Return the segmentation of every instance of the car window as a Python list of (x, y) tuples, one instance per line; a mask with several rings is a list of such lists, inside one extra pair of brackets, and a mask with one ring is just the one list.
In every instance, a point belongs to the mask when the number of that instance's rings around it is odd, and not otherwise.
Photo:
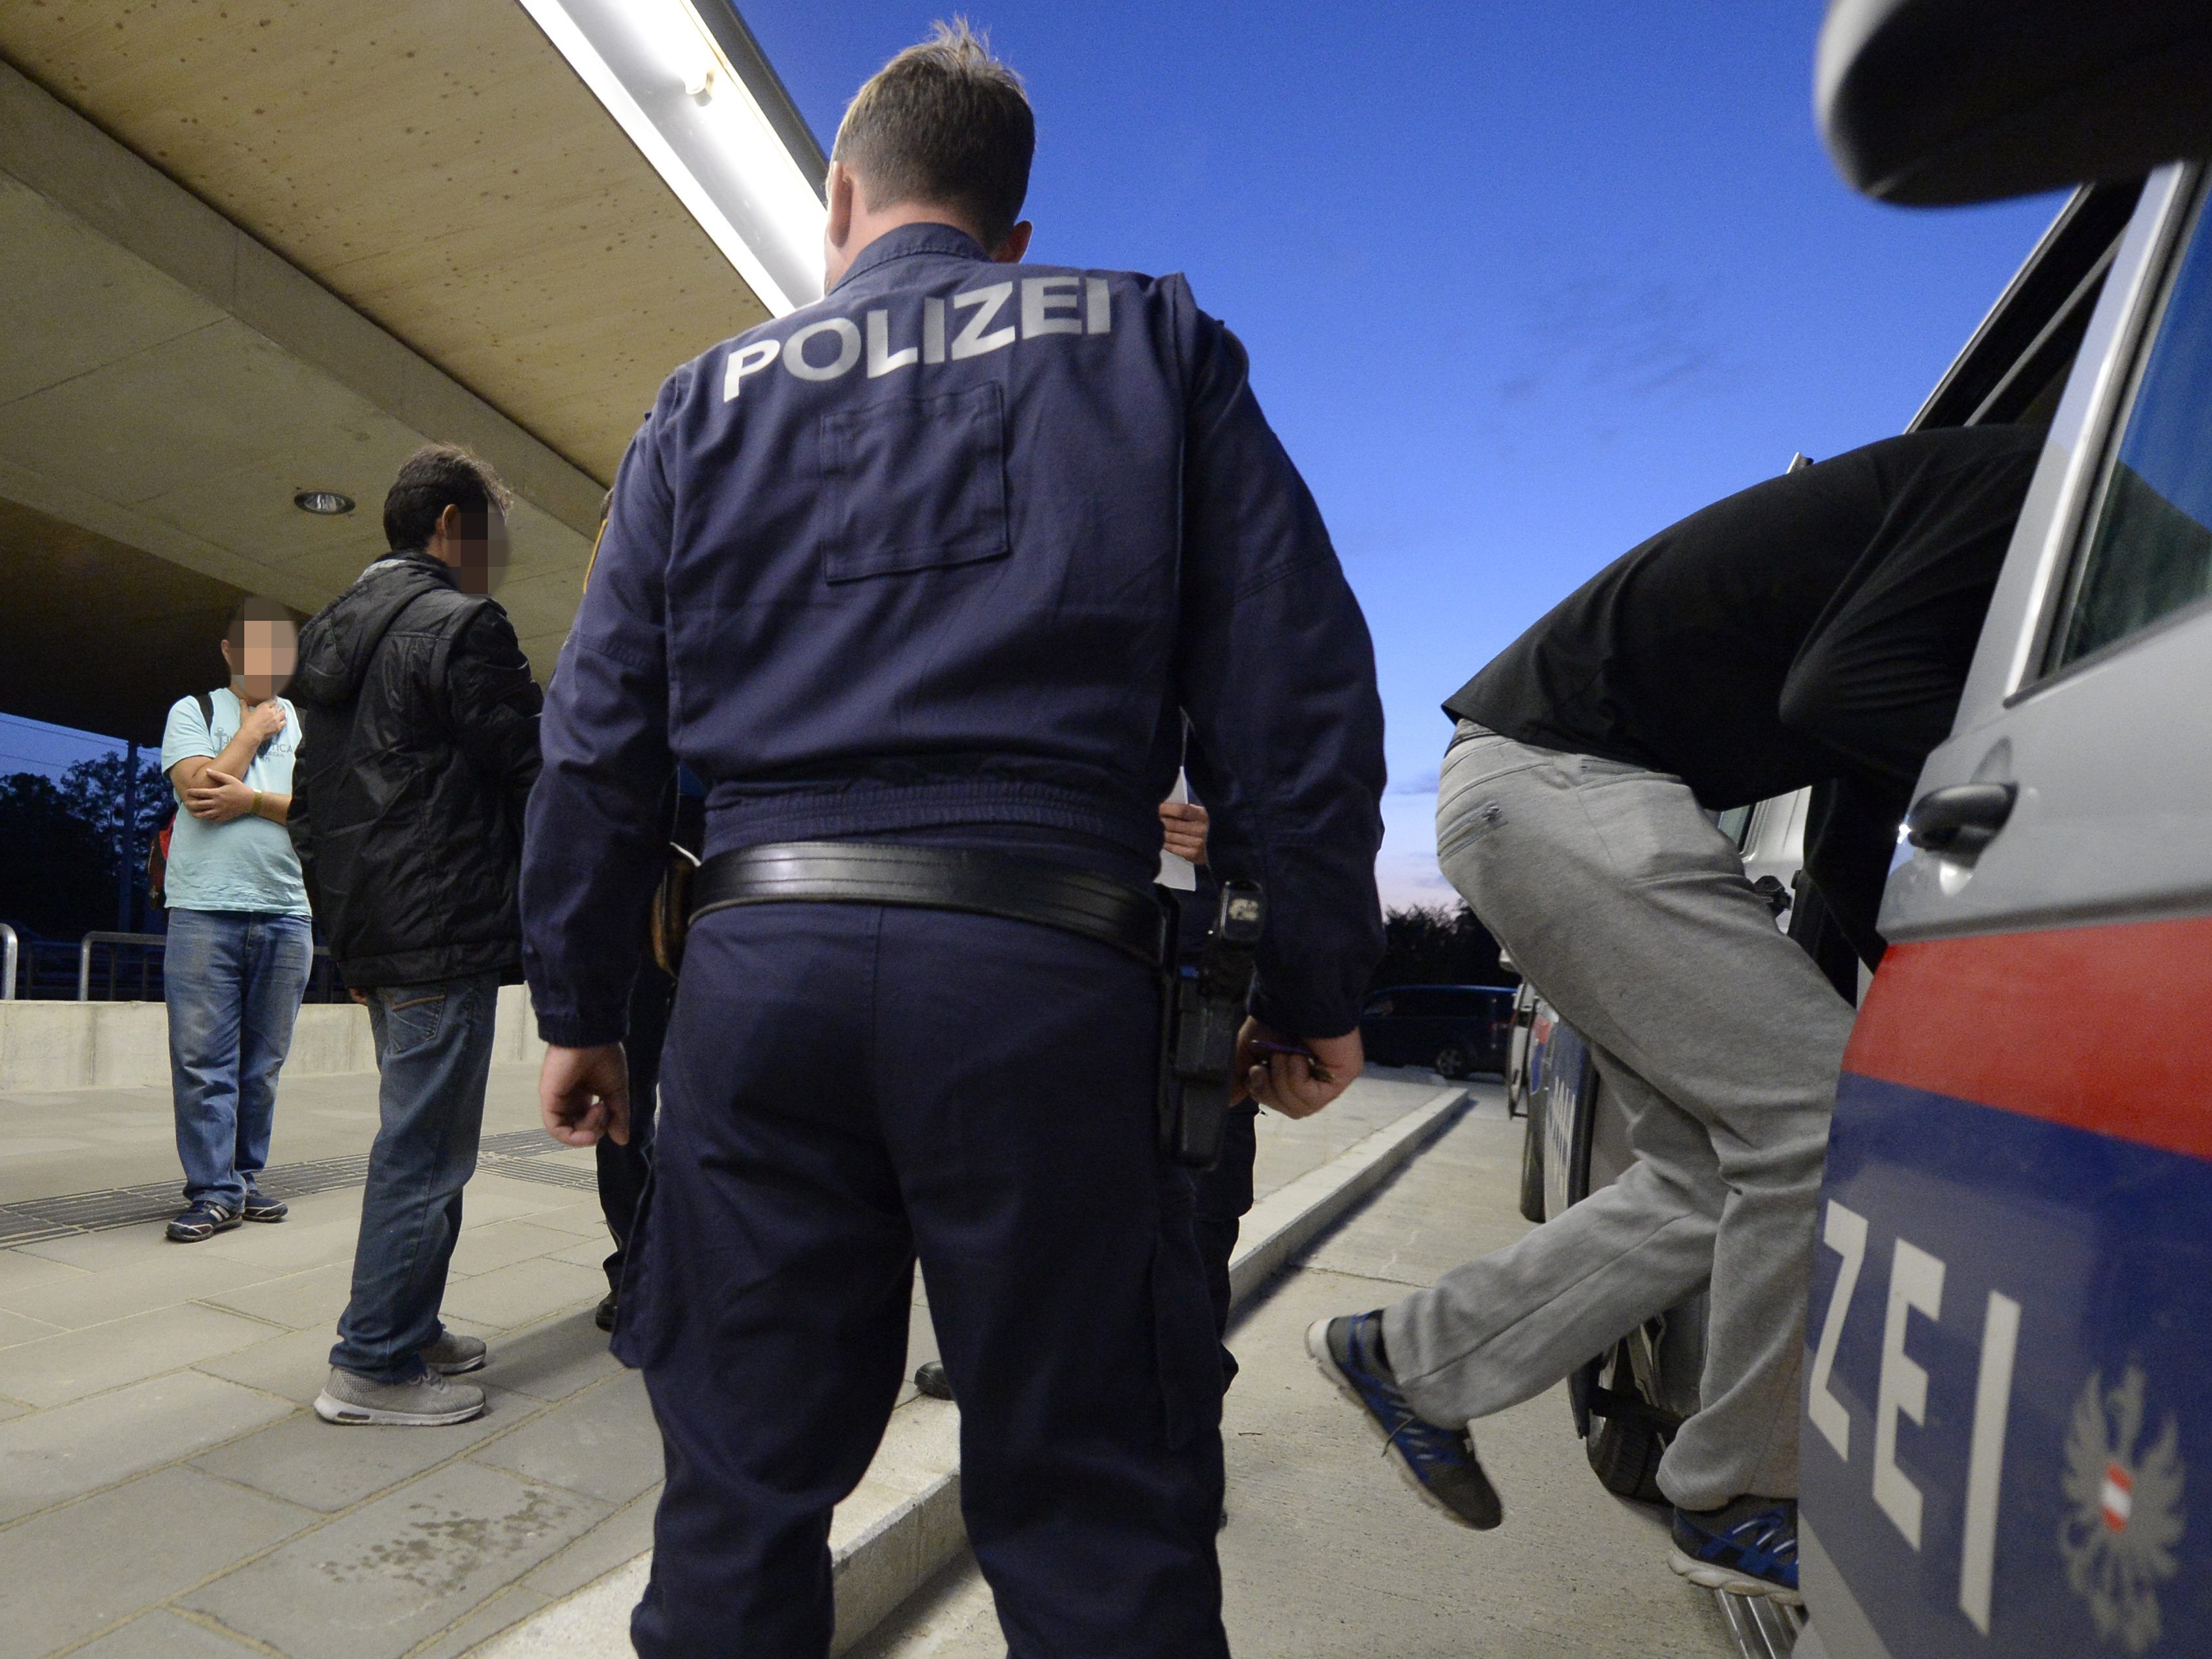
[(2091, 534), (2072, 580), (2072, 591), (2051, 665), (2054, 671), (2120, 641), (2212, 594), (2212, 228), (2200, 207), (2197, 227), (2172, 276), (2120, 436), (2100, 482)]
[(1389, 997), (1377, 997), (1369, 1001), (1364, 1011), (1364, 1016), (1373, 1018), (1387, 1018), (1391, 1016), (1395, 1009), (1395, 1000)]

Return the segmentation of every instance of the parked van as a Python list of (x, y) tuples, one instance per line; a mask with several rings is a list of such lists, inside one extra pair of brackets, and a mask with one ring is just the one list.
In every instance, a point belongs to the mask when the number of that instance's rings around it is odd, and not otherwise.
[(1505, 1066), (1511, 1030), (1514, 989), (1509, 987), (1458, 985), (1413, 985), (1387, 988), (1371, 994), (1359, 1012), (1358, 1024), (1366, 1059), (1379, 1065), (1427, 1066), (1448, 1080), (1459, 1080), (1477, 1073), (1502, 1073)]

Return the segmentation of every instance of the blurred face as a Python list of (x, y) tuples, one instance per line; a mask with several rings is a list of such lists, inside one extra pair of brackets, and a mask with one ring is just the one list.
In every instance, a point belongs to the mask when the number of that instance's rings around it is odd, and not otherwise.
[(240, 625), (240, 637), (223, 640), (222, 648), (234, 689), (245, 702), (258, 702), (281, 694), (295, 671), (297, 658), (297, 629), (291, 622), (248, 619)]
[(451, 504), (441, 514), (428, 550), (453, 569), (457, 586), (465, 592), (478, 595), (492, 594), (503, 577), (509, 556), (507, 530), (503, 515), (495, 508), (484, 512), (471, 512)]

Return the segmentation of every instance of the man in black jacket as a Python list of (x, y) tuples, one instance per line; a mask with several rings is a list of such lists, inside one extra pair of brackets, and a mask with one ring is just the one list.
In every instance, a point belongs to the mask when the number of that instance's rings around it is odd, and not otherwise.
[(483, 1390), (447, 1380), (484, 1364), (484, 1343), (444, 1329), (438, 1313), (479, 1141), (499, 984), (520, 977), (517, 889), (524, 805), (538, 773), (540, 695), (504, 610), (487, 595), (505, 560), (507, 492), (488, 466), (460, 448), (431, 445), (404, 465), (384, 504), (384, 526), (392, 550), (302, 629), (293, 696), (305, 730), (289, 823), (313, 908), (347, 984), (370, 1011), (381, 1076), (381, 1126), (372, 1150), (350, 1295), (317, 1413), (328, 1422), (428, 1425), (463, 1421), (483, 1411)]

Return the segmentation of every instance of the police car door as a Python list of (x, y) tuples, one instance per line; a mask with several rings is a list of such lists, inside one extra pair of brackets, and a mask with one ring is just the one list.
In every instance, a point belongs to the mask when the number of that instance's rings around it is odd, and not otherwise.
[(2212, 238), (2200, 168), (2154, 173), (2118, 250), (2027, 500), (1952, 738), (1929, 760), (1881, 917), (1894, 947), (1874, 981), (1849, 1050), (1827, 1166), (1809, 1311), (1801, 1548), (1814, 1638), (1799, 1650), (1841, 1658), (2212, 1653)]

